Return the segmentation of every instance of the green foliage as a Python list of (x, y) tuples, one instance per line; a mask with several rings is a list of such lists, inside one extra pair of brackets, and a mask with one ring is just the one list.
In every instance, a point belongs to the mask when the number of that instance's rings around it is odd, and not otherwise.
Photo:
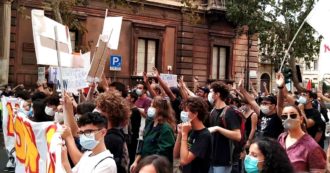
[[(299, 0), (295, 1), (289, 0), (281, 0), (277, 1), (273, 0), (232, 0), (227, 3), (227, 18), (239, 27), (246, 25), (249, 26), (249, 34), (259, 34), (260, 43), (259, 47), (261, 55), (261, 60), (270, 62), (276, 65), (279, 65), (291, 40), (301, 24), (313, 7), (315, 0)], [(320, 40), (315, 37), (315, 31), (306, 22), (295, 41), (290, 52), (290, 58), (302, 58), (306, 61), (313, 61), (315, 56), (319, 54), (319, 46)]]

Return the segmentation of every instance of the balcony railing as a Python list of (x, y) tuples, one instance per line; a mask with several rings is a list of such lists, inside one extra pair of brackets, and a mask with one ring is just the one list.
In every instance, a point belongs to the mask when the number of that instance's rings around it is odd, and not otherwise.
[(226, 0), (208, 0), (207, 3), (207, 10), (226, 10)]

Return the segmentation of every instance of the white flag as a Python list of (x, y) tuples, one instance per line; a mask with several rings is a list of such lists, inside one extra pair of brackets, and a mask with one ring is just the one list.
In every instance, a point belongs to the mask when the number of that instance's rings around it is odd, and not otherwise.
[(58, 66), (57, 52), (55, 38), (55, 32), (54, 28), (57, 27), (59, 45), (58, 50), (60, 52), (61, 62), (61, 66), (68, 67), (72, 67), (72, 50), (70, 38), (68, 28), (65, 26), (45, 16), (43, 10), (37, 10), (33, 9), (31, 12), (32, 20), (32, 24), (34, 43), (37, 61), (37, 64), (47, 65)]
[(118, 45), (119, 41), (121, 28), (122, 22), (122, 17), (106, 17), (104, 21), (103, 29), (102, 34), (104, 36), (110, 37), (107, 47), (108, 47), (111, 49), (116, 50), (118, 49)]
[(330, 14), (330, 0), (319, 0), (319, 1), (315, 6), (308, 16), (307, 15), (306, 21), (320, 34), (324, 37), (328, 39), (330, 39), (330, 24), (329, 20)]
[(323, 39), (320, 46), (320, 51), (318, 63), (319, 77), (321, 80), (324, 76), (325, 75), (330, 75), (330, 67), (329, 69), (330, 61), (330, 39)]

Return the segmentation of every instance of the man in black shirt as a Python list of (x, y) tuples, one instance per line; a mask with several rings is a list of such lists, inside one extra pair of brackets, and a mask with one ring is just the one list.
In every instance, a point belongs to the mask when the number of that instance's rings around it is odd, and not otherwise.
[[(262, 99), (260, 106), (259, 106), (251, 95), (243, 88), (242, 83), (243, 82), (240, 82), (239, 87), (240, 90), (246, 100), (251, 106), (252, 109), (257, 113), (259, 117), (259, 121), (260, 121), (257, 128), (257, 136), (260, 137), (269, 137), (273, 138), (277, 140), (278, 136), (282, 133), (284, 129), (283, 128), (282, 122), (278, 114), (276, 105), (277, 103), (276, 97), (271, 95), (260, 98)], [(282, 87), (278, 89), (282, 89), (284, 87), (280, 86)]]
[(225, 84), (221, 82), (215, 82), (211, 84), (211, 90), (208, 98), (210, 103), (214, 103), (214, 108), (211, 112), (209, 119), (210, 119), (210, 127), (209, 129), (212, 134), (213, 140), (212, 144), (211, 165), (209, 173), (230, 173), (232, 168), (233, 160), (233, 152), (234, 148), (233, 143), (234, 141), (239, 142), (241, 139), (240, 125), (241, 123), (239, 117), (236, 113), (233, 108), (226, 105), (225, 101), (229, 94), (229, 90)]
[(300, 103), (299, 107), (303, 110), (305, 110), (301, 113), (305, 113), (307, 129), (308, 134), (313, 137), (318, 144), (323, 148), (324, 147), (325, 133), (324, 135), (325, 129), (325, 123), (322, 121), (320, 112), (317, 109), (313, 108), (313, 103), (312, 105), (313, 97), (314, 99), (316, 94), (311, 91), (307, 91), (302, 93), (298, 101)]
[(207, 105), (203, 99), (198, 97), (190, 97), (184, 104), (184, 109), (183, 113), (188, 115), (189, 122), (180, 124), (178, 126), (178, 134), (173, 152), (174, 158), (179, 158), (183, 173), (207, 173), (209, 169), (210, 163), (210, 158), (212, 146), (212, 142), (211, 135), (207, 128), (206, 129), (203, 123), (208, 113), (207, 110)]

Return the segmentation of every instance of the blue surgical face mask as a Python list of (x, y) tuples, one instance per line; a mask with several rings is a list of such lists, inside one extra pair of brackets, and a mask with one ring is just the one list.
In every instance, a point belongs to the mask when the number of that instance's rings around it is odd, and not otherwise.
[(301, 96), (300, 96), (298, 100), (299, 103), (302, 104), (306, 104), (307, 103), (307, 99), (305, 97)]
[(185, 111), (181, 111), (180, 116), (181, 121), (184, 123), (185, 123), (189, 121), (188, 113), (189, 115), (189, 113)]
[(79, 141), (81, 145), (84, 149), (91, 150), (93, 150), (98, 144), (100, 142), (95, 139), (95, 133), (93, 133), (89, 136), (88, 137), (83, 134), (82, 133), (79, 137)]
[(258, 164), (260, 161), (255, 157), (248, 155), (245, 158), (244, 163), (245, 169), (247, 173), (258, 173), (259, 171)]
[(149, 107), (147, 111), (147, 115), (149, 118), (153, 118), (154, 117), (156, 113), (156, 109), (153, 107)]

